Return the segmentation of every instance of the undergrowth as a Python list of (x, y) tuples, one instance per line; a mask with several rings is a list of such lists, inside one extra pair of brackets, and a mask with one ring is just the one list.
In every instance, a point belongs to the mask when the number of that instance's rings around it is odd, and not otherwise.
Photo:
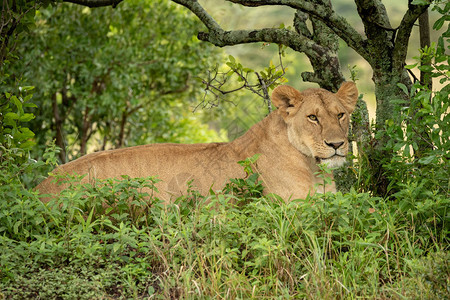
[[(352, 190), (347, 194), (320, 194), (304, 200), (294, 200), (287, 203), (275, 195), (257, 196), (247, 199), (241, 197), (259, 189), (254, 175), (250, 181), (233, 181), (227, 187), (227, 193), (212, 193), (205, 198), (193, 191), (169, 205), (164, 205), (149, 195), (149, 189), (143, 190), (142, 186), (153, 187), (156, 178), (106, 180), (93, 187), (88, 185), (75, 185), (61, 193), (58, 198), (47, 204), (41, 203), (34, 192), (29, 191), (27, 200), (13, 199), (0, 202), (0, 297), (11, 299), (51, 298), (55, 299), (144, 298), (285, 298), (296, 297), (309, 299), (402, 298), (436, 299), (446, 297), (449, 291), (448, 217), (449, 199), (435, 194), (425, 206), (420, 202), (405, 207), (400, 199), (385, 200)], [(110, 203), (112, 196), (117, 202), (113, 209), (104, 204)]]

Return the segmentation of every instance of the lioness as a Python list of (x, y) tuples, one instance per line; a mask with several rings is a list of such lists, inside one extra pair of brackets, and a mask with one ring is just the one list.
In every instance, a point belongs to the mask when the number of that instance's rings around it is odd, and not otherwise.
[[(304, 198), (310, 193), (314, 193), (314, 185), (324, 181), (313, 174), (318, 171), (317, 163), (327, 163), (331, 167), (343, 165), (348, 149), (348, 132), (349, 118), (356, 104), (358, 92), (354, 82), (344, 82), (336, 94), (322, 89), (310, 89), (300, 92), (294, 88), (286, 85), (279, 86), (272, 92), (272, 102), (278, 108), (240, 137), (228, 143), (192, 144), (153, 144), (100, 152), (89, 154), (55, 169), (54, 173), (67, 173), (88, 174), (83, 178), (84, 182), (91, 182), (96, 178), (111, 178), (126, 175), (133, 177), (142, 177), (157, 175), (162, 181), (157, 184), (159, 192), (158, 197), (167, 203), (187, 190), (187, 182), (192, 180), (194, 187), (202, 193), (207, 193), (211, 187), (215, 190), (222, 189), (229, 178), (243, 178), (246, 174), (237, 162), (258, 153), (260, 156), (255, 166), (264, 184), (266, 193), (274, 193), (286, 200)], [(54, 184), (53, 178), (49, 177), (36, 187), (43, 194), (56, 194), (65, 187)], [(325, 187), (325, 191), (335, 191), (334, 184)]]

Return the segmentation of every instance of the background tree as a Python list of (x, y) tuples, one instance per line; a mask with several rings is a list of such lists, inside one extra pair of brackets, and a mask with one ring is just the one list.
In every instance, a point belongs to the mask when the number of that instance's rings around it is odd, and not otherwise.
[(37, 118), (31, 122), (31, 128), (36, 129), (36, 136), (39, 145), (44, 146), (55, 137), (57, 146), (61, 147), (60, 160), (65, 163), (71, 157), (86, 154), (89, 145), (95, 149), (113, 148), (131, 145), (171, 140), (176, 136), (179, 142), (205, 142), (212, 133), (204, 125), (196, 123), (187, 116), (190, 111), (189, 100), (199, 98), (199, 83), (194, 79), (217, 55), (212, 46), (203, 45), (191, 36), (199, 24), (191, 18), (184, 15), (180, 8), (166, 1), (153, 1), (149, 4), (142, 1), (128, 1), (117, 8), (92, 9), (76, 5), (62, 5), (42, 10), (37, 15), (36, 28), (27, 35), (18, 50), (19, 61), (14, 72), (28, 79), (28, 84), (38, 86), (33, 99), (38, 106)]

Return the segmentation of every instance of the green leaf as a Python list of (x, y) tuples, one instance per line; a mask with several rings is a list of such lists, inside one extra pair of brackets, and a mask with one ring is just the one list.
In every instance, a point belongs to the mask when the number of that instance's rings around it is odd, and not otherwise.
[(431, 163), (432, 163), (435, 158), (435, 156), (426, 156), (428, 157), (424, 157), (420, 159), (419, 158), (419, 163), (426, 165), (430, 164)]
[(255, 184), (257, 181), (259, 177), (259, 174), (258, 173), (254, 173), (250, 175), (247, 179), (247, 181), (253, 185), (255, 185)]
[(34, 94), (28, 94), (30, 95), (26, 95), (23, 100), (24, 104), (25, 107), (25, 102), (27, 102), (32, 99), (33, 95)]
[(20, 144), (20, 148), (25, 150), (29, 150), (35, 146), (36, 144), (37, 143), (31, 140), (27, 140), (29, 141), (26, 141)]
[(23, 128), (20, 128), (21, 135), (20, 135), (22, 139), (26, 139), (31, 138), (35, 135), (30, 129), (26, 127), (21, 127)]
[(417, 62), (416, 64), (408, 65), (405, 66), (406, 69), (411, 69), (415, 68), (418, 64)]
[(423, 65), (421, 66), (420, 66), (417, 68), (421, 71), (425, 72), (429, 72), (433, 71), (433, 67), (429, 65)]
[(37, 108), (38, 106), (34, 103), (24, 103), (23, 106), (26, 107), (33, 108)]
[(5, 115), (5, 119), (15, 120), (19, 119), (19, 115), (16, 113), (10, 112)]
[(12, 96), (10, 99), (11, 102), (20, 110), (22, 110), (22, 103), (16, 96)]
[(18, 234), (20, 225), (22, 224), (22, 221), (18, 220), (20, 221), (18, 221), (14, 224), (14, 228), (13, 230), (15, 234)]
[(20, 116), (19, 121), (23, 122), (27, 122), (35, 118), (34, 114), (28, 113), (23, 114), (25, 115)]
[(121, 246), (119, 243), (115, 243), (113, 247), (113, 251), (114, 253), (118, 251)]
[(433, 24), (433, 29), (436, 30), (440, 30), (443, 25), (445, 22), (445, 16), (444, 16), (440, 18)]
[(397, 85), (405, 94), (409, 96), (409, 92), (407, 87), (403, 84), (402, 83), (398, 83)]
[(36, 87), (32, 86), (22, 86), (24, 87), (19, 87), (19, 90), (24, 91), (30, 91), (34, 89)]

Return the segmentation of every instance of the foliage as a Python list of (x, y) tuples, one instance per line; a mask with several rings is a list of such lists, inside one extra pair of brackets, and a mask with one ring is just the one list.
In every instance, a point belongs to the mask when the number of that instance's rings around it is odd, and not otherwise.
[[(352, 191), (348, 194), (319, 194), (304, 200), (283, 201), (254, 195), (247, 199), (224, 192), (202, 197), (194, 191), (171, 204), (163, 205), (150, 196), (155, 178), (139, 179), (124, 178), (120, 180), (98, 182), (94, 187), (79, 185), (65, 190), (53, 201), (44, 205), (30, 192), (26, 206), (19, 201), (2, 202), (1, 212), (16, 210), (23, 214), (9, 214), (9, 221), (1, 217), (0, 259), (1, 263), (0, 290), (7, 298), (58, 297), (70, 297), (78, 290), (77, 298), (139, 298), (153, 296), (165, 298), (208, 297), (240, 298), (281, 297), (297, 297), (310, 299), (361, 298), (394, 298), (398, 297), (419, 298), (426, 294), (429, 299), (445, 293), (445, 281), (449, 274), (448, 263), (437, 268), (428, 257), (436, 257), (436, 263), (448, 260), (448, 198), (437, 195), (430, 196), (428, 207), (415, 206), (406, 211), (400, 205), (402, 198), (391, 201)], [(234, 181), (235, 187), (246, 192), (255, 187), (251, 181)], [(3, 226), (9, 223), (14, 224), (20, 222), (20, 230)], [(113, 209), (110, 205), (113, 197), (117, 202)], [(248, 159), (243, 165), (250, 168), (251, 163)], [(250, 176), (255, 173), (247, 168)]]
[[(120, 284), (127, 279), (120, 265), (111, 263), (112, 264), (99, 269), (95, 266), (86, 265), (78, 266), (70, 266), (60, 269), (42, 269), (34, 268), (30, 269), (31, 272), (19, 275), (17, 281), (21, 284), (15, 284), (5, 287), (5, 294), (12, 299), (34, 299), (38, 298), (49, 299), (98, 299), (100, 295), (114, 294), (118, 293), (122, 298), (135, 296), (132, 290), (128, 292), (120, 289)], [(146, 287), (139, 286), (142, 290)], [(44, 282), (41, 278), (45, 278)]]
[(419, 289), (423, 290), (423, 298), (432, 298), (445, 299), (448, 295), (450, 282), (450, 268), (449, 264), (450, 260), (450, 256), (448, 252), (433, 252), (424, 257), (407, 262), (413, 274), (413, 278), (418, 280), (410, 280), (409, 284), (410, 284), (412, 289), (416, 284), (420, 284)]
[(199, 86), (193, 78), (215, 58), (216, 53), (211, 46), (202, 45), (192, 35), (193, 29), (198, 27), (198, 23), (183, 14), (180, 8), (164, 0), (147, 2), (135, 0), (125, 2), (115, 8), (90, 9), (85, 7), (65, 4), (40, 10), (36, 18), (36, 28), (28, 34), (18, 49), (19, 59), (12, 70), (16, 77), (25, 77), (28, 82), (36, 87), (34, 100), (38, 107), (35, 120), (31, 121), (31, 128), (35, 129), (38, 145), (42, 148), (55, 138), (57, 146), (61, 147), (60, 159), (64, 162), (70, 158), (86, 153), (88, 148), (101, 149), (172, 140), (203, 142), (217, 136), (204, 125), (190, 117), (189, 99), (197, 98)]
[[(433, 192), (449, 196), (448, 166), (450, 157), (450, 120), (449, 111), (450, 103), (449, 99), (450, 89), (450, 57), (445, 53), (446, 49), (444, 38), (440, 37), (438, 43), (421, 50), (420, 56), (415, 59), (429, 61), (433, 64), (417, 67), (423, 72), (428, 73), (430, 77), (438, 80), (443, 87), (436, 91), (431, 91), (427, 85), (423, 85), (419, 82), (415, 83), (410, 94), (403, 85), (399, 85), (411, 99), (409, 104), (399, 102), (398, 119), (405, 120), (401, 123), (389, 121), (388, 133), (391, 141), (385, 146), (398, 154), (389, 165), (389, 169), (397, 173), (392, 179), (392, 185), (397, 184), (406, 188), (414, 181), (422, 180), (420, 186), (427, 195), (430, 187), (439, 188)], [(447, 37), (447, 49), (450, 36), (448, 30)], [(426, 146), (420, 148), (419, 143)], [(412, 65), (407, 68), (412, 68), (417, 65)], [(398, 175), (399, 170), (403, 176)], [(401, 178), (401, 182), (396, 181)]]
[(253, 156), (237, 163), (243, 167), (246, 174), (246, 178), (238, 178), (230, 179), (230, 182), (225, 186), (224, 191), (227, 194), (235, 195), (239, 199), (243, 199), (248, 200), (258, 198), (262, 196), (263, 192), (263, 187), (262, 183), (259, 179), (260, 174), (255, 171), (253, 167), (255, 166), (260, 154), (256, 154)]
[(36, 143), (30, 139), (35, 135), (27, 126), (22, 126), (27, 122), (34, 119), (34, 115), (30, 113), (25, 113), (24, 108), (31, 107), (35, 109), (36, 105), (30, 101), (33, 95), (31, 92), (34, 87), (25, 86), (18, 89), (23, 92), (18, 96), (5, 92), (4, 97), (4, 101), (1, 105), (1, 125), (0, 130), (2, 134), (0, 137), (0, 143), (3, 149), (9, 149), (17, 147), (18, 149), (27, 150), (31, 149)]
[(11, 59), (15, 59), (14, 51), (21, 38), (35, 26), (34, 18), (36, 11), (41, 4), (47, 5), (50, 1), (46, 0), (42, 1), (12, 1), (2, 1), (1, 5), (2, 15), (0, 22), (0, 65), (1, 83), (3, 80), (3, 76), (8, 73), (4, 71), (6, 66), (7, 67)]
[(34, 87), (28, 86), (19, 86), (17, 95), (5, 91), (2, 96), (0, 102), (0, 201), (9, 201), (18, 197), (27, 199), (29, 192), (23, 189), (28, 183), (36, 178), (36, 173), (40, 173), (47, 170), (55, 165), (55, 147), (51, 145), (43, 155), (43, 160), (38, 162), (30, 158), (30, 152), (36, 145), (34, 138), (34, 132), (29, 129), (29, 122), (35, 118), (34, 114), (26, 111), (31, 109), (35, 109), (36, 105), (32, 101)]
[(205, 93), (201, 105), (215, 107), (219, 106), (224, 100), (227, 101), (227, 94), (233, 94), (244, 89), (250, 91), (263, 99), (269, 113), (273, 110), (272, 106), (269, 91), (274, 89), (278, 85), (287, 81), (284, 77), (286, 70), (281, 59), (284, 55), (285, 47), (279, 44), (278, 50), (280, 65), (276, 67), (271, 61), (269, 67), (259, 72), (244, 66), (231, 55), (228, 56), (228, 61), (225, 62), (226, 68), (223, 72), (219, 71), (219, 65), (212, 71), (208, 71), (208, 79), (200, 79), (204, 86)]
[[(10, 188), (21, 182), (19, 178), (28, 172), (34, 162), (29, 159), (29, 152), (36, 144), (33, 138), (35, 134), (29, 128), (28, 123), (35, 118), (35, 114), (28, 112), (37, 106), (30, 100), (33, 96), (33, 86), (26, 86), (23, 81), (19, 78), (11, 80), (9, 66), (17, 59), (15, 49), (25, 34), (29, 32), (34, 26), (34, 16), (37, 8), (41, 3), (41, 1), (21, 1), (19, 4), (14, 1), (4, 1), (1, 3), (2, 17), (0, 21), (0, 171), (0, 199), (5, 199), (9, 197), (14, 196), (23, 188), (21, 186), (17, 191)], [(12, 86), (6, 86), (7, 81), (11, 82)]]
[[(356, 170), (359, 176), (361, 190), (377, 192), (379, 188), (378, 178), (374, 177), (381, 168), (389, 184), (383, 195), (394, 195), (400, 198), (411, 199), (406, 201), (422, 203), (432, 194), (450, 197), (448, 170), (450, 147), (450, 119), (449, 114), (450, 70), (449, 66), (450, 58), (446, 52), (450, 47), (450, 26), (438, 39), (437, 43), (432, 43), (431, 46), (420, 50), (420, 55), (415, 58), (417, 63), (406, 66), (407, 70), (417, 68), (427, 77), (433, 79), (435, 90), (431, 90), (430, 86), (426, 83), (422, 84), (417, 79), (410, 90), (405, 84), (398, 83), (398, 87), (403, 91), (404, 97), (395, 101), (391, 119), (386, 120), (386, 131), (375, 131), (374, 137), (363, 143), (366, 149), (364, 153), (360, 153)], [(447, 18), (450, 10), (450, 6), (447, 2), (443, 9), (437, 5), (433, 9), (437, 10), (444, 15), (435, 22), (434, 28), (440, 29), (443, 19)], [(386, 140), (382, 153), (374, 151), (379, 140)], [(424, 61), (430, 64), (419, 64)], [(382, 155), (389, 152), (389, 156)]]

